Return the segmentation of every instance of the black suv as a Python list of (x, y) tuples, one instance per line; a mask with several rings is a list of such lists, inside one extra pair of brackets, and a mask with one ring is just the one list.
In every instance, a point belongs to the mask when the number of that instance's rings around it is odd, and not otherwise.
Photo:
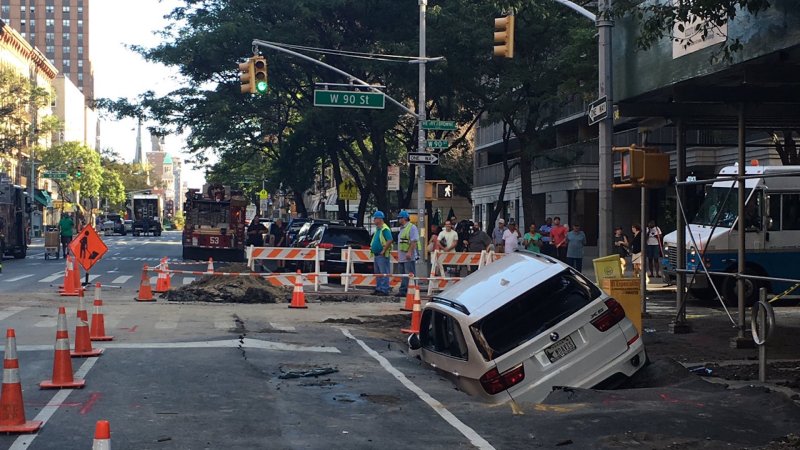
[[(321, 263), (320, 271), (330, 273), (343, 273), (346, 269), (346, 262), (343, 258), (342, 250), (348, 247), (355, 249), (369, 249), (371, 237), (368, 231), (363, 227), (356, 227), (334, 224), (323, 224), (317, 228), (306, 247), (317, 247), (326, 250), (324, 259)], [(373, 273), (373, 262), (367, 263), (354, 263), (354, 273)], [(313, 271), (313, 261), (309, 267), (305, 267), (306, 271)]]
[(312, 220), (303, 224), (295, 236), (291, 246), (294, 247), (303, 248), (307, 247), (309, 243), (314, 236), (317, 229), (321, 226), (325, 224), (340, 225), (344, 226), (345, 225), (343, 221), (323, 219), (312, 219)]

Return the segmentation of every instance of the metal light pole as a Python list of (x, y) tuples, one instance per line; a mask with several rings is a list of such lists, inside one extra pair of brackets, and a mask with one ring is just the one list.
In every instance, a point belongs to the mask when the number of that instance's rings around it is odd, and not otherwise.
[(599, 256), (605, 256), (611, 253), (611, 235), (613, 227), (612, 202), (613, 162), (612, 156), (613, 134), (612, 37), (611, 32), (614, 24), (610, 17), (612, 0), (599, 0), (596, 25), (598, 29), (599, 71), (599, 99), (606, 98), (606, 106), (607, 116), (599, 122), (599, 128), (599, 227), (598, 246)]
[[(426, 131), (423, 130), (422, 123), (426, 118), (426, 16), (427, 0), (419, 0), (419, 89), (418, 112), (418, 152), (422, 153), (426, 151)], [(424, 239), (427, 236), (425, 224), (425, 184), (426, 176), (424, 164), (417, 164), (417, 197), (418, 220), (417, 224), (420, 234), (420, 239)], [(426, 276), (425, 252), (423, 250), (420, 255), (415, 272), (417, 276)]]

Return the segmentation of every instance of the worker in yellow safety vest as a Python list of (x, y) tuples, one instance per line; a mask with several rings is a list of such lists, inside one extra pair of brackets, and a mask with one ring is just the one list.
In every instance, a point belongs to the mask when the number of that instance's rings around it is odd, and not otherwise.
[(376, 288), (373, 295), (385, 296), (389, 295), (390, 289), (388, 276), (390, 273), (390, 260), (393, 241), (391, 230), (384, 220), (386, 215), (380, 211), (376, 211), (373, 215), (373, 222), (376, 230), (373, 236), (370, 247), (371, 253), (374, 257), (374, 274), (387, 275), (377, 279)]
[[(409, 213), (404, 210), (399, 213), (398, 218), (401, 228), (398, 238), (398, 261), (401, 273), (405, 275), (411, 274), (415, 274), (415, 266), (418, 254), (420, 238), (417, 226), (410, 222)], [(403, 278), (398, 292), (397, 296), (406, 297), (409, 282), (408, 278)]]

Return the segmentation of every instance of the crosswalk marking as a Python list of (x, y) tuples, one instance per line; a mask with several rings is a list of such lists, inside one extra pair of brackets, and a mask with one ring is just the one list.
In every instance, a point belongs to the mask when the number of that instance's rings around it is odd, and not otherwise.
[(290, 326), (284, 325), (277, 323), (270, 322), (270, 326), (275, 329), (279, 331), (287, 331), (287, 332), (291, 331), (295, 331), (297, 329), (293, 326)]
[(194, 277), (184, 277), (182, 282), (184, 286), (185, 285), (189, 284), (195, 281), (197, 279)]
[(54, 281), (64, 276), (64, 271), (60, 271), (40, 280), (39, 281), (39, 282), (44, 283), (49, 283)]
[(25, 310), (29, 308), (27, 307), (13, 306), (9, 307), (4, 309), (5, 310), (0, 311), (0, 320), (3, 320), (8, 318), (17, 313)]
[(57, 318), (46, 318), (39, 321), (34, 324), (34, 327), (47, 328), (52, 328), (57, 326)]
[(91, 282), (97, 279), (97, 278), (101, 276), (98, 274), (93, 274), (88, 276), (90, 277), (88, 278), (89, 282)]
[(125, 275), (123, 276), (119, 276), (114, 279), (111, 283), (112, 284), (123, 284), (133, 277), (129, 275)]
[(33, 274), (29, 274), (27, 275), (23, 275), (12, 278), (5, 280), (5, 282), (13, 282), (21, 280), (33, 276)]

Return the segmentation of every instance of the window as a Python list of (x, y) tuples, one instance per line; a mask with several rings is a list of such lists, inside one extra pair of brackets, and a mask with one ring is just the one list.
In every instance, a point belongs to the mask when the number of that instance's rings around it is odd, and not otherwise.
[(65, 28), (69, 28), (70, 26), (70, 20), (68, 19), (63, 19), (62, 22), (62, 26)]
[(62, 8), (62, 12), (66, 14), (68, 14), (70, 11), (70, 6), (68, 5), (64, 5)]
[(45, 20), (46, 27), (54, 27), (55, 21), (54, 19), (49, 19), (49, 18)]
[(782, 230), (800, 230), (800, 194), (783, 194), (782, 213)]
[(62, 53), (65, 55), (69, 55), (71, 50), (71, 47), (68, 45), (62, 47)]
[(78, 55), (83, 55), (83, 48), (84, 50), (83, 46), (79, 46), (78, 49)]
[(30, 41), (31, 43), (35, 43), (36, 34), (34, 33), (30, 33)]
[(63, 62), (64, 69), (67, 71), (71, 64), (71, 61), (68, 59), (64, 59)]
[(35, 27), (36, 20), (34, 19), (30, 19), (29, 22), (29, 26), (32, 31)]
[(55, 53), (55, 47), (52, 45), (47, 45), (46, 48), (46, 52), (49, 56), (50, 55), (54, 53)]
[(33, 5), (29, 6), (29, 12), (31, 17), (34, 17), (35, 13), (35, 7), (36, 6)]
[(83, 60), (81, 59), (79, 59), (77, 63), (78, 63), (78, 67), (81, 68), (83, 67)]
[(492, 360), (514, 349), (567, 318), (586, 306), (601, 295), (598, 288), (581, 276), (570, 270), (565, 270), (538, 285), (502, 306), (484, 318), (469, 327), (484, 358), (488, 361)]
[(64, 44), (68, 44), (70, 40), (70, 34), (68, 33), (62, 33), (62, 43)]
[(46, 5), (45, 7), (45, 11), (48, 16), (54, 14), (54, 5)]
[(83, 44), (84, 37), (83, 33), (79, 33), (77, 36), (77, 39), (79, 44)]
[(82, 82), (83, 80), (83, 73), (79, 72), (78, 71), (77, 78), (79, 82)]
[(26, 21), (25, 19), (21, 19), (20, 22), (20, 29), (24, 29), (26, 26)]
[(54, 44), (55, 35), (51, 32), (47, 32), (46, 35), (45, 39), (47, 44)]
[(428, 309), (423, 314), (420, 326), (420, 335), (422, 347), (426, 349), (446, 356), (464, 360), (468, 360), (468, 349), (461, 329), (457, 321), (447, 314), (434, 310)]
[(781, 229), (781, 200), (782, 196), (779, 194), (772, 194), (768, 196), (769, 213), (768, 211), (769, 219), (769, 231), (777, 231)]
[(83, 27), (83, 20), (81, 19), (80, 18), (77, 22), (78, 29), (82, 29)]
[(0, 14), (2, 14), (2, 17), (8, 18), (10, 15), (10, 9), (9, 5), (2, 5), (0, 8)]
[(78, 6), (77, 8), (77, 12), (80, 17), (83, 13), (83, 6)]
[(21, 32), (20, 35), (21, 33), (22, 38), (26, 38), (27, 36), (25, 32)]
[(24, 14), (26, 11), (26, 7), (25, 5), (21, 5), (20, 8), (20, 12)]

